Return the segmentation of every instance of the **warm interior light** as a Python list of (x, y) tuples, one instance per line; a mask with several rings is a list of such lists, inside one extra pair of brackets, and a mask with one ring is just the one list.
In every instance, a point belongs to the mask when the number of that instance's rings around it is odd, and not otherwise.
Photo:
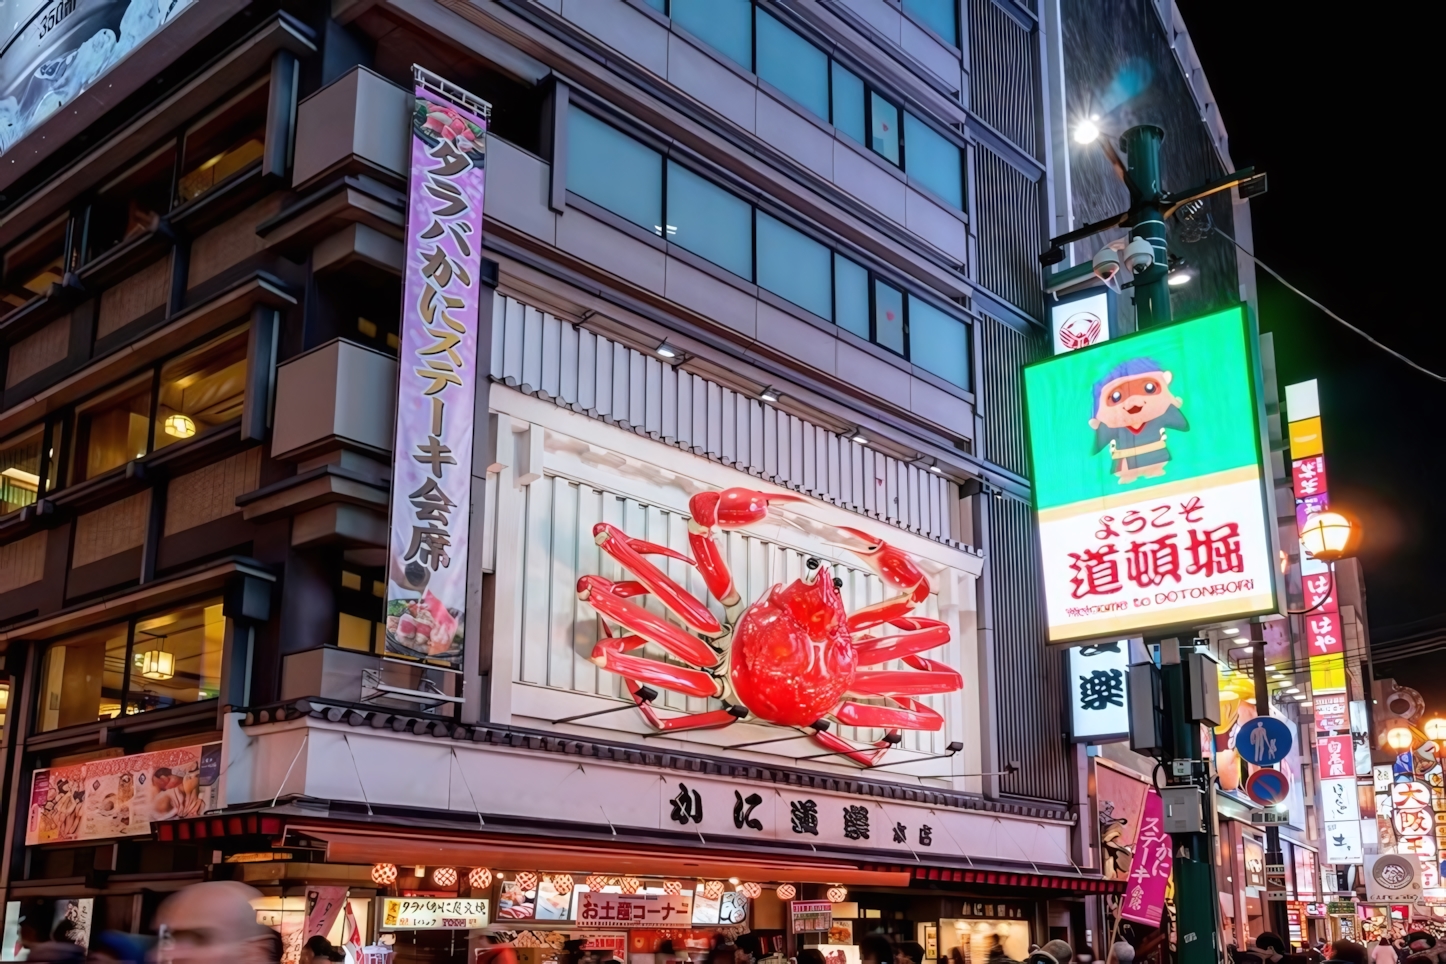
[(1235, 636), (1239, 634), (1241, 630), (1237, 627), (1229, 627), (1222, 630), (1223, 634), (1227, 636)]
[(826, 893), (827, 899), (833, 903), (840, 903), (846, 900), (848, 895), (848, 891), (846, 887), (840, 886), (829, 887)]
[(166, 417), (163, 424), (167, 435), (180, 439), (190, 438), (196, 434), (196, 427), (194, 422), (188, 415), (176, 413)]
[(777, 887), (776, 892), (777, 897), (783, 901), (793, 900), (797, 893), (796, 887), (792, 884), (788, 883), (782, 883)]
[(479, 890), (489, 888), (493, 880), (493, 875), (491, 869), (484, 867), (472, 868), (468, 876), (468, 882), (470, 887)]
[(1334, 512), (1323, 512), (1310, 517), (1300, 531), (1300, 539), (1303, 549), (1313, 557), (1324, 562), (1331, 562), (1344, 557), (1352, 534), (1352, 524), (1345, 516)]
[(14, 485), (19, 488), (34, 492), (38, 490), (40, 476), (15, 467), (9, 467), (0, 472), (0, 477), (7, 479)]
[(1446, 740), (1446, 719), (1439, 717), (1434, 717), (1426, 722), (1423, 728), (1427, 737), (1435, 741), (1439, 741)]
[(175, 658), (174, 654), (160, 650), (153, 650), (143, 653), (142, 676), (147, 679), (162, 681), (174, 678)]
[(433, 880), (438, 887), (449, 888), (456, 885), (458, 878), (458, 874), (456, 869), (452, 867), (438, 867), (432, 872)]
[(1098, 126), (1091, 120), (1087, 119), (1078, 123), (1074, 130), (1073, 136), (1076, 143), (1082, 145), (1086, 145), (1095, 141), (1101, 135)]
[(762, 885), (754, 881), (748, 881), (739, 885), (738, 889), (741, 894), (749, 900), (753, 900), (759, 897), (762, 891)]
[(389, 863), (379, 863), (374, 865), (371, 871), (371, 878), (373, 882), (381, 886), (386, 886), (395, 882), (398, 876), (398, 869), (396, 865)]
[(1413, 739), (1410, 729), (1406, 727), (1393, 727), (1386, 733), (1387, 743), (1393, 750), (1404, 751), (1410, 749)]
[(1250, 655), (1253, 651), (1253, 646), (1246, 646), (1241, 648), (1241, 652), (1246, 655)]
[(705, 898), (712, 900), (720, 899), (724, 891), (724, 883), (720, 880), (707, 880), (702, 886), (702, 892)]

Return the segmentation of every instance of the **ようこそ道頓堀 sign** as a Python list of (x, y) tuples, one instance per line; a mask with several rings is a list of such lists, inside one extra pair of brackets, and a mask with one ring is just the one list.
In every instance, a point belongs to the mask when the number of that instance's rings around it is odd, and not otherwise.
[(1026, 401), (1050, 639), (1056, 642), (1133, 633), (1145, 629), (1183, 626), (1275, 610), (1276, 584), (1261, 442), (1263, 422), (1257, 397), (1253, 330), (1242, 308), (1235, 308), (1057, 356), (1025, 368)]

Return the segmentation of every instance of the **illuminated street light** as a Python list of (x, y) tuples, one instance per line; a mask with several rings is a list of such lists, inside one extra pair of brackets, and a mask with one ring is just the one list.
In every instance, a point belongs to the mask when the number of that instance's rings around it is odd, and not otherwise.
[(1097, 140), (1101, 133), (1097, 125), (1090, 118), (1080, 122), (1075, 128), (1073, 136), (1076, 143), (1080, 145), (1087, 145)]
[(1393, 727), (1386, 733), (1387, 743), (1392, 749), (1398, 751), (1410, 750), (1413, 740), (1410, 729), (1406, 727)]
[(1423, 728), (1427, 737), (1435, 741), (1441, 741), (1446, 740), (1446, 719), (1439, 717), (1434, 717), (1426, 722)]
[(1340, 513), (1324, 512), (1309, 517), (1299, 533), (1302, 546), (1311, 556), (1323, 562), (1332, 562), (1345, 557), (1353, 534), (1352, 522)]

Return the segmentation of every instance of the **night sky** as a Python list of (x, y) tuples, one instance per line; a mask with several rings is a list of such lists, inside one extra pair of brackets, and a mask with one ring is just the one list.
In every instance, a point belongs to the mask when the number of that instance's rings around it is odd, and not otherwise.
[[(1177, 0), (1230, 134), (1230, 152), (1237, 167), (1252, 165), (1269, 173), (1269, 193), (1251, 202), (1257, 255), (1296, 285), (1381, 341), (1435, 372), (1446, 373), (1439, 273), (1440, 242), (1427, 228), (1439, 220), (1439, 149), (1430, 149), (1440, 77), (1427, 77), (1426, 66), (1441, 56), (1432, 31), (1408, 28), (1386, 16), (1333, 14), (1300, 4), (1223, 3), (1218, 0)], [(1331, 503), (1358, 516), (1366, 535), (1359, 554), (1366, 571), (1371, 638), (1377, 645), (1432, 625), (1446, 627), (1446, 514), (1439, 494), (1446, 477), (1440, 428), (1446, 385), (1415, 371), (1357, 337), (1258, 270), (1262, 330), (1273, 332), (1281, 384), (1316, 377), (1319, 381)], [(1379, 675), (1412, 676), (1434, 710), (1446, 710), (1446, 652), (1438, 651), (1426, 666), (1377, 665)]]

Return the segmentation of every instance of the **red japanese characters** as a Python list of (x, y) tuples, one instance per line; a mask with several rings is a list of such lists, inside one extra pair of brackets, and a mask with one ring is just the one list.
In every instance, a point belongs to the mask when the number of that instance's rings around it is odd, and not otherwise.
[[(744, 604), (725, 561), (718, 535), (764, 521), (772, 503), (805, 501), (803, 496), (733, 488), (696, 494), (690, 501), (689, 541), (694, 557), (629, 536), (606, 522), (593, 527), (595, 542), (635, 578), (617, 582), (591, 574), (578, 580), (578, 595), (602, 615), (603, 638), (590, 657), (598, 666), (623, 676), (643, 716), (657, 729), (667, 731), (723, 727), (745, 718), (801, 729), (822, 745), (865, 766), (874, 766), (903, 730), (940, 730), (944, 718), (914, 697), (956, 691), (964, 685), (957, 670), (919, 655), (949, 642), (950, 627), (938, 620), (908, 614), (930, 594), (929, 582), (910, 555), (857, 529), (838, 528), (839, 543), (863, 559), (896, 594), (848, 615), (828, 565), (810, 557), (804, 576), (786, 585), (773, 584), (751, 605)], [(692, 696), (722, 700), (722, 709), (662, 719), (639, 691), (644, 684)], [(665, 556), (696, 567), (711, 595), (723, 605), (726, 623), (646, 557)], [(871, 748), (859, 748), (830, 732), (830, 719), (847, 725), (885, 728), (886, 737)], [(691, 631), (687, 631), (629, 599), (650, 594)], [(630, 654), (649, 641), (688, 665), (682, 666)], [(910, 668), (901, 670), (868, 669), (896, 660)], [(890, 704), (862, 703), (853, 698), (886, 698)], [(613, 636), (608, 621), (621, 625), (627, 635)]]

